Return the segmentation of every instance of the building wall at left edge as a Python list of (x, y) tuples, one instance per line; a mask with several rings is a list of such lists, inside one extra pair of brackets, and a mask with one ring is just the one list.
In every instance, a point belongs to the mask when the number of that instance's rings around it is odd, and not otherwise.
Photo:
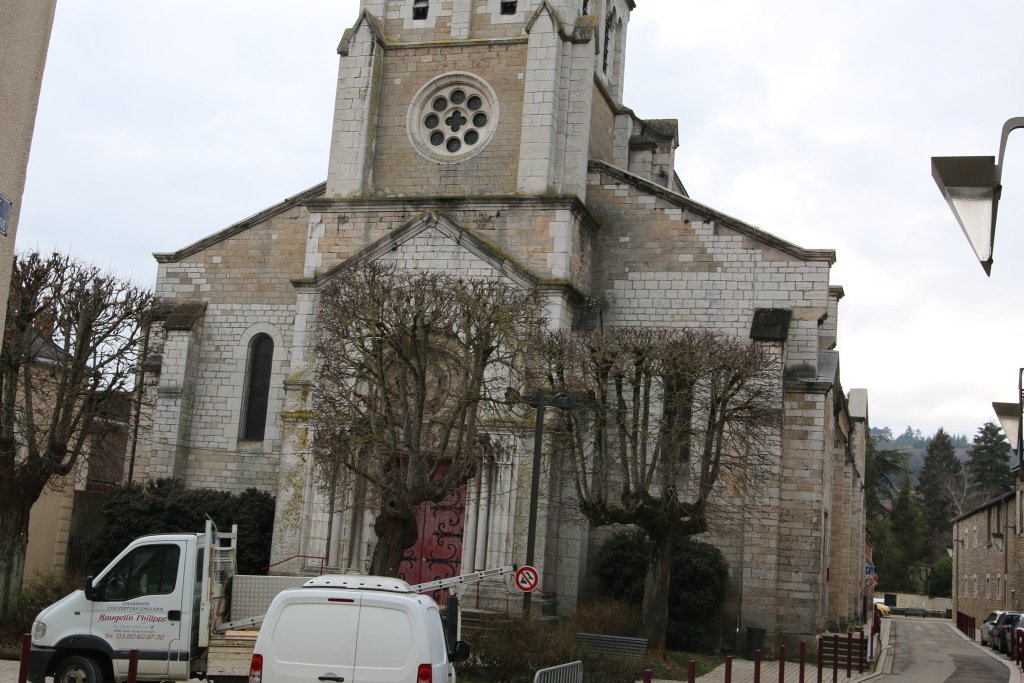
[[(0, 3), (0, 77), (4, 84), (4, 95), (0, 100), (0, 151), (0, 222), (4, 224), (0, 230), (0, 311), (6, 311), (12, 267), (17, 220), (19, 215), (44, 68), (56, 4), (56, 0), (30, 3)], [(48, 492), (34, 506), (31, 515), (32, 527), (50, 530), (64, 507), (63, 499)], [(26, 578), (56, 561), (52, 550), (48, 553), (38, 544), (30, 545), (26, 562)], [(30, 530), (30, 537), (39, 537), (46, 532)], [(0, 344), (4, 332), (0, 326)]]
[[(4, 84), (4, 93), (0, 100), (0, 151), (0, 212), (0, 223), (5, 223), (0, 230), (0, 311), (6, 310), (17, 226), (42, 81), (57, 0), (34, 0), (30, 2), (0, 2), (0, 79)], [(4, 333), (0, 327), (0, 343)]]

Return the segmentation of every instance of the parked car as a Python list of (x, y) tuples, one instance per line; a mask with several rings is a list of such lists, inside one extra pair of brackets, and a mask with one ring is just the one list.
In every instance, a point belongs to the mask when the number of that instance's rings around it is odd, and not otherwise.
[(993, 610), (984, 619), (981, 625), (980, 632), (981, 641), (982, 645), (987, 645), (994, 648), (993, 635), (995, 623), (999, 616), (1005, 612), (1002, 610)]
[(1012, 658), (1016, 659), (1017, 644), (1024, 633), (1024, 613), (1018, 617), (1014, 623), (1013, 629), (1008, 634), (1008, 655)]
[(1005, 653), (1009, 653), (1009, 644), (1012, 630), (1016, 627), (1022, 612), (1008, 611), (999, 616), (993, 630), (993, 639), (995, 643), (994, 647), (1000, 652)]

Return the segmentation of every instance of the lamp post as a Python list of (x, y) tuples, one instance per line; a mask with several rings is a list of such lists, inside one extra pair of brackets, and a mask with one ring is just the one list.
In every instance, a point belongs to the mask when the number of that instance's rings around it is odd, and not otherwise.
[(974, 250), (986, 274), (990, 276), (998, 203), (1001, 192), (1001, 176), (1006, 144), (1009, 133), (1018, 128), (1024, 128), (1024, 116), (1008, 119), (1003, 126), (997, 160), (990, 156), (948, 157), (932, 157), (932, 175)]
[[(566, 393), (552, 394), (539, 390), (528, 396), (520, 397), (516, 391), (509, 388), (506, 392), (506, 400), (524, 403), (536, 409), (533, 455), (526, 556), (525, 561), (526, 565), (533, 566), (536, 541), (537, 514), (540, 479), (540, 467), (542, 451), (545, 411), (548, 406), (569, 410), (575, 406), (575, 396)], [(523, 607), (524, 614), (529, 614), (532, 591), (524, 592)]]
[(1024, 432), (1021, 428), (1024, 411), (1024, 368), (1020, 368), (1018, 372), (1018, 401), (1014, 403), (993, 402), (993, 408), (1000, 422), (1002, 428), (1014, 450), (1018, 463), (1018, 476), (1024, 477), (1024, 446)]

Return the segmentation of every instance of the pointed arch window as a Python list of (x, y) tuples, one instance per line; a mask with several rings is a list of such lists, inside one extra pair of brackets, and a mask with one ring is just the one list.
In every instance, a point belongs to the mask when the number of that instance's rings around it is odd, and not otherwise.
[(610, 53), (610, 44), (612, 36), (612, 31), (616, 18), (616, 13), (614, 9), (606, 16), (604, 31), (603, 60), (603, 70), (607, 75), (609, 65)]
[(242, 440), (260, 441), (264, 440), (274, 346), (273, 340), (269, 335), (261, 333), (253, 337), (249, 345), (243, 412)]

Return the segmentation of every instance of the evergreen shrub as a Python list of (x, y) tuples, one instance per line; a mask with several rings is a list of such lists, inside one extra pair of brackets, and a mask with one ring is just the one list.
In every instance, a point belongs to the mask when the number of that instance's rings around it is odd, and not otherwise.
[[(712, 545), (690, 539), (676, 540), (670, 573), (669, 608), (666, 644), (669, 649), (684, 650), (706, 650), (714, 644), (713, 628), (726, 596), (728, 569), (727, 564), (720, 550)], [(617, 532), (602, 545), (595, 562), (594, 574), (599, 584), (598, 592), (602, 596), (611, 597), (638, 606), (642, 604), (650, 544), (643, 531), (633, 529)]]
[(91, 574), (99, 571), (130, 542), (140, 536), (151, 534), (202, 532), (209, 517), (221, 531), (230, 531), (232, 523), (239, 526), (237, 561), (240, 574), (265, 574), (269, 563), (275, 504), (274, 496), (251, 488), (236, 494), (220, 490), (187, 488), (177, 479), (162, 479), (118, 489), (109, 495), (103, 507), (104, 527), (90, 548), (88, 564)]

